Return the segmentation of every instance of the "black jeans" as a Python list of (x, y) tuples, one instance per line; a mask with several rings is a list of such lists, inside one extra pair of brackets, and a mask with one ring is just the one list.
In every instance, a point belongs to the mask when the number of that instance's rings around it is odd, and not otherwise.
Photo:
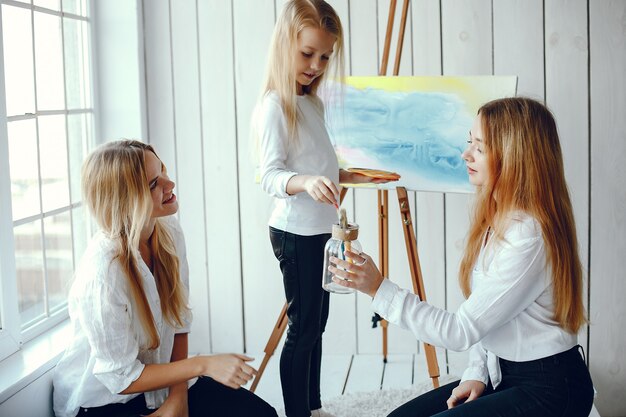
[[(189, 417), (210, 417), (214, 416), (227, 417), (248, 417), (253, 416), (276, 417), (277, 413), (270, 405), (254, 394), (243, 388), (235, 390), (225, 386), (208, 377), (202, 377), (188, 390)], [(126, 403), (110, 404), (102, 407), (84, 408), (79, 409), (78, 417), (137, 417), (151, 414), (155, 411), (146, 407), (144, 395), (142, 394)]]
[(288, 305), (287, 313), (289, 327), (280, 360), (280, 373), (286, 416), (291, 417), (309, 417), (311, 410), (321, 408), (320, 381), (322, 346), (322, 337), (328, 317), (329, 307), (329, 293), (322, 289), (322, 271), (325, 245), (331, 235), (327, 234), (308, 236), (297, 235), (270, 227), (270, 238), (275, 255), (278, 260), (283, 276), (284, 289)]
[(447, 410), (446, 402), (450, 396), (453, 389), (458, 385), (458, 381), (446, 385), (424, 394), (403, 405), (391, 413), (389, 417), (428, 417), (432, 416), (443, 417), (514, 417), (521, 416), (544, 417), (588, 417), (592, 407), (593, 397), (592, 381), (577, 346), (569, 350), (546, 358), (524, 362), (516, 362), (500, 359), (502, 382), (495, 390), (489, 385), (478, 399)]

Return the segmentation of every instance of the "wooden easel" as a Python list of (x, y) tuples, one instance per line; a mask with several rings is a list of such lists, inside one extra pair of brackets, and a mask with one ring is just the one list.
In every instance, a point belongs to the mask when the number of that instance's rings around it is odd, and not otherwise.
[[(396, 187), (398, 197), (402, 222), (414, 293), (418, 295), (421, 301), (426, 301), (425, 292), (415, 236), (406, 189), (402, 187)], [(382, 275), (388, 277), (388, 190), (378, 190), (379, 265)], [(265, 354), (256, 376), (251, 386), (250, 391), (254, 392), (262, 376), (270, 358), (274, 353), (287, 326), (287, 303), (285, 303), (264, 350)], [(379, 75), (386, 76), (395, 13), (397, 0), (391, 0), (390, 5), (382, 60)], [(432, 380), (434, 389), (439, 387), (439, 369), (434, 346), (424, 343), (424, 348), (429, 375)], [(403, 4), (400, 29), (394, 65), (393, 75), (398, 76), (404, 35), (410, 0), (404, 0)], [(383, 360), (387, 363), (387, 330), (388, 324), (386, 320), (381, 319), (383, 342)], [(347, 190), (344, 186), (341, 192), (340, 202), (342, 202)]]

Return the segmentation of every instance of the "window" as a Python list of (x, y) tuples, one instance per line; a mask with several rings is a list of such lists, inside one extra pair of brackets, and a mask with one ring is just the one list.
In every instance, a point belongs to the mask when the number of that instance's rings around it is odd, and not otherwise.
[(0, 341), (18, 333), (22, 341), (28, 340), (67, 317), (66, 299), (74, 268), (90, 235), (87, 218), (80, 201), (80, 170), (82, 162), (93, 141), (93, 119), (90, 50), (90, 22), (86, 0), (1, 0), (1, 22), (2, 56), (0, 72), (0, 93), (4, 89), (6, 109), (0, 108), (0, 152), (0, 202), (1, 247), (0, 252)]

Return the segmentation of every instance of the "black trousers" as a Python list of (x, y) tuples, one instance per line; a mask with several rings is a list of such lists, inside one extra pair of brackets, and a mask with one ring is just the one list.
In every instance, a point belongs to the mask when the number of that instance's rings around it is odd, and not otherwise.
[(578, 346), (559, 354), (536, 360), (525, 362), (516, 362), (500, 359), (502, 381), (495, 390), (489, 385), (479, 398), (448, 410), (446, 403), (453, 389), (458, 385), (458, 381), (446, 385), (424, 394), (406, 403), (391, 413), (388, 417), (461, 417), (514, 417), (521, 416), (544, 417), (588, 417), (593, 404), (593, 386), (588, 370), (579, 352)]
[(329, 307), (329, 293), (322, 289), (322, 276), (324, 248), (331, 234), (308, 236), (297, 235), (270, 227), (270, 238), (275, 255), (280, 264), (288, 307), (287, 311), (288, 321), (287, 335), (280, 359), (280, 373), (286, 416), (291, 417), (309, 417), (311, 410), (321, 408), (320, 381), (322, 348), (322, 337), (328, 317)]
[[(225, 386), (208, 377), (201, 377), (189, 390), (188, 395), (189, 417), (248, 417), (252, 416), (271, 417), (277, 417), (276, 411), (263, 400), (247, 390), (242, 388), (236, 390)], [(120, 403), (91, 408), (81, 408), (77, 416), (82, 417), (137, 417), (151, 414), (155, 411), (146, 407), (143, 393), (125, 404)]]

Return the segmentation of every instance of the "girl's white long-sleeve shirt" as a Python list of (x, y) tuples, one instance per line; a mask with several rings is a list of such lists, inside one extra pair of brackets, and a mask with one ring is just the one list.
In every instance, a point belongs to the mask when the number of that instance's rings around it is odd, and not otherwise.
[(562, 329), (554, 319), (554, 309), (551, 272), (546, 263), (546, 252), (540, 226), (534, 218), (519, 212), (514, 215), (503, 241), (489, 240), (480, 253), (473, 270), (471, 282), (472, 293), (461, 305), (455, 314), (423, 302), (415, 295), (399, 287), (388, 279), (383, 281), (372, 302), (373, 309), (390, 322), (412, 331), (420, 341), (455, 351), (464, 351), (470, 349), (468, 366), (461, 380), (479, 380), (486, 384), (490, 378), (495, 388), (502, 380), (498, 358), (519, 362), (538, 359), (566, 351), (577, 344), (577, 336)]
[[(65, 353), (56, 367), (53, 378), (53, 404), (56, 417), (74, 417), (81, 407), (88, 408), (117, 403), (125, 403), (140, 394), (118, 394), (139, 378), (146, 364), (170, 363), (175, 333), (189, 333), (191, 317), (186, 317), (183, 328), (175, 328), (163, 317), (155, 279), (137, 251), (135, 258), (142, 278), (142, 283), (154, 320), (160, 340), (160, 346), (152, 351), (145, 348), (145, 334), (141, 325), (131, 296), (127, 278), (119, 261), (114, 258), (116, 242), (106, 237), (102, 232), (97, 232), (90, 242), (78, 266), (68, 299), (68, 307), (71, 320), (72, 335)], [(189, 273), (183, 234), (176, 217), (169, 216), (162, 219), (173, 239), (179, 260), (180, 279), (187, 294)], [(168, 388), (144, 393), (147, 405), (150, 409), (160, 407), (168, 395)]]
[(311, 235), (330, 233), (332, 226), (337, 220), (336, 209), (330, 205), (317, 202), (305, 191), (291, 196), (286, 191), (288, 181), (295, 175), (305, 175), (326, 176), (338, 186), (339, 176), (339, 168), (337, 158), (326, 128), (323, 104), (319, 98), (309, 95), (297, 96), (298, 117), (297, 128), (297, 137), (294, 141), (289, 139), (286, 119), (278, 95), (274, 92), (269, 92), (264, 97), (257, 112), (256, 127), (260, 142), (260, 172), (262, 189), (275, 198), (273, 211), (268, 223), (274, 228), (300, 235)]

